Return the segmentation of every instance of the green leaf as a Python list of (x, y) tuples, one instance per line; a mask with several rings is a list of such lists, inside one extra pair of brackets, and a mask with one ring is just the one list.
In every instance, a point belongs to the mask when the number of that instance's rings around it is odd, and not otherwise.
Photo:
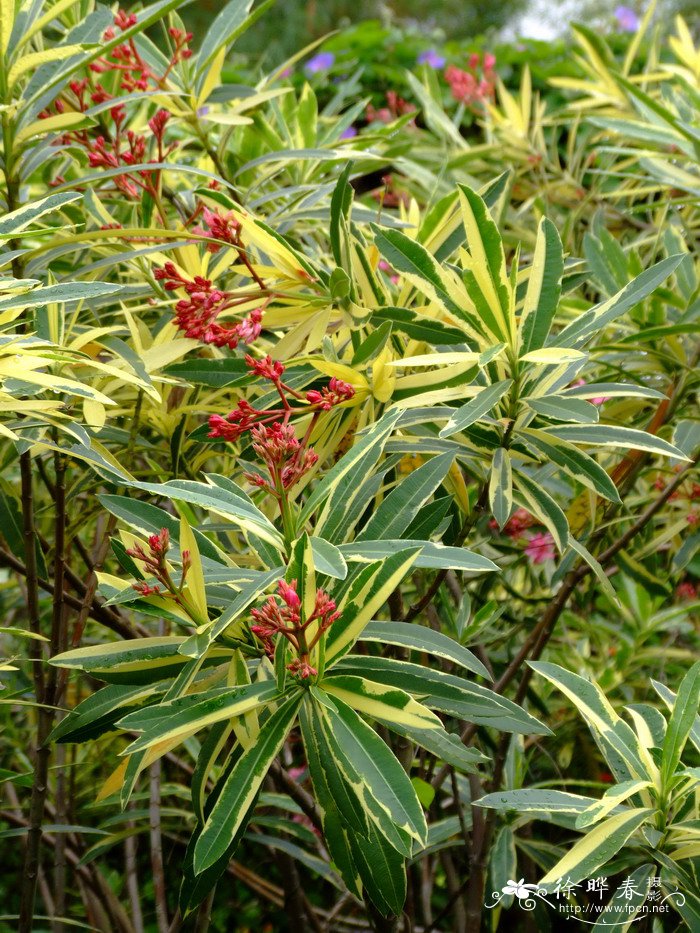
[(576, 320), (567, 326), (552, 339), (552, 345), (560, 348), (581, 346), (593, 335), (600, 332), (604, 327), (632, 308), (649, 295), (673, 273), (685, 256), (682, 253), (665, 259), (644, 271), (627, 285), (606, 301), (577, 316)]
[(375, 830), (371, 826), (366, 837), (350, 834), (349, 842), (353, 860), (358, 870), (367, 893), (372, 901), (385, 916), (401, 914), (406, 896), (406, 874), (404, 858)]
[(273, 680), (234, 687), (217, 688), (202, 694), (192, 694), (130, 713), (119, 722), (121, 729), (143, 733), (126, 748), (125, 755), (138, 752), (163, 742), (181, 741), (204, 728), (225, 720), (233, 719), (261, 706), (271, 703), (278, 695), (277, 685)]
[(488, 689), (451, 674), (419, 665), (394, 659), (352, 655), (341, 660), (335, 668), (333, 674), (351, 674), (389, 686), (393, 686), (419, 697), (424, 706), (482, 725), (503, 731), (527, 734), (549, 734), (550, 730), (516, 704)]
[(388, 263), (398, 272), (402, 273), (413, 285), (429, 297), (437, 300), (446, 308), (461, 317), (460, 307), (451, 299), (439, 265), (427, 249), (419, 243), (399, 231), (384, 229), (371, 224), (375, 237), (375, 244)]
[(463, 344), (465, 340), (465, 333), (456, 328), (452, 327), (437, 319), (423, 315), (414, 310), (395, 307), (384, 307), (372, 312), (372, 323), (379, 324), (390, 321), (394, 329), (402, 332), (412, 339), (435, 345), (444, 345)]
[(415, 517), (420, 509), (444, 480), (454, 460), (454, 453), (446, 453), (430, 459), (396, 486), (374, 511), (368, 522), (357, 536), (356, 541), (399, 538)]
[(666, 787), (674, 774), (679, 763), (688, 738), (695, 723), (698, 712), (698, 706), (700, 702), (700, 662), (696, 662), (685, 675), (679, 687), (670, 717), (662, 751), (661, 767), (663, 783)]
[(310, 538), (314, 564), (317, 570), (320, 574), (324, 574), (342, 580), (346, 578), (348, 570), (346, 561), (339, 549), (329, 542), (321, 538), (315, 537)]
[(616, 486), (608, 474), (592, 457), (580, 450), (573, 444), (542, 430), (527, 428), (520, 431), (520, 437), (531, 445), (544, 457), (545, 461), (551, 461), (560, 466), (575, 479), (586, 487), (590, 488), (608, 500), (618, 503), (621, 501)]
[(492, 561), (465, 548), (449, 547), (433, 542), (414, 539), (399, 539), (397, 540), (363, 541), (345, 545), (340, 545), (339, 549), (347, 561), (372, 561), (393, 555), (398, 550), (409, 548), (420, 549), (415, 559), (415, 567), (439, 569), (454, 569), (477, 573), (492, 572), (500, 569)]
[(199, 505), (216, 514), (235, 522), (243, 528), (252, 532), (280, 549), (282, 548), (282, 540), (278, 531), (265, 515), (253, 505), (249, 498), (242, 493), (237, 493), (228, 488), (187, 480), (172, 480), (163, 484), (156, 483), (140, 482), (130, 483), (134, 487), (160, 496)]
[[(653, 679), (652, 678), (651, 684), (666, 706), (668, 710), (673, 711), (676, 697), (676, 694), (665, 685)], [(698, 752), (700, 752), (700, 715), (697, 715), (689, 732), (689, 737)]]
[(299, 527), (303, 527), (310, 517), (323, 505), (314, 529), (317, 536), (333, 541), (335, 529), (342, 526), (343, 515), (350, 510), (356, 496), (361, 492), (362, 482), (376, 463), (401, 414), (397, 409), (384, 414), (360, 440), (325, 475), (310, 495), (299, 517)]
[(195, 846), (193, 861), (194, 871), (197, 876), (217, 862), (220, 856), (229, 849), (230, 845), (247, 813), (273, 761), (279, 752), (295, 720), (303, 695), (298, 693), (291, 697), (271, 715), (262, 727), (255, 744), (245, 751), (238, 760), (225, 781), (220, 794), (209, 815)]
[[(179, 522), (172, 514), (152, 504), (126, 496), (102, 494), (98, 496), (98, 500), (109, 512), (127, 523), (136, 530), (147, 535), (157, 534), (162, 528), (166, 528), (170, 534), (171, 540), (179, 541)], [(204, 556), (218, 562), (221, 560), (218, 550), (206, 536), (197, 530), (193, 529), (200, 552)]]
[(489, 486), (489, 502), (491, 510), (500, 528), (506, 524), (511, 513), (513, 500), (513, 485), (511, 461), (508, 451), (504, 448), (497, 448), (491, 466)]
[(620, 447), (626, 449), (633, 449), (645, 451), (686, 461), (689, 459), (681, 450), (656, 436), (639, 430), (611, 425), (602, 425), (574, 425), (550, 428), (546, 433), (557, 438), (587, 445)]
[(112, 295), (122, 291), (124, 286), (116, 284), (101, 282), (71, 282), (39, 287), (27, 292), (17, 295), (0, 298), (0, 312), (16, 308), (30, 308), (56, 302), (66, 302), (81, 301), (106, 295)]
[(351, 211), (354, 193), (353, 189), (349, 181), (352, 165), (350, 161), (340, 174), (331, 198), (330, 211), (330, 227), (329, 231), (331, 248), (334, 259), (338, 267), (349, 269), (350, 261), (346, 253), (347, 245), (346, 240), (348, 223)]
[(395, 687), (384, 686), (364, 678), (340, 674), (335, 674), (324, 679), (320, 687), (327, 693), (370, 718), (393, 721), (400, 725), (418, 729), (442, 728), (442, 723), (436, 715), (404, 691)]
[(341, 616), (332, 626), (327, 637), (326, 662), (329, 667), (335, 659), (350, 650), (367, 623), (385, 603), (389, 596), (404, 578), (413, 564), (417, 553), (415, 549), (399, 551), (390, 557), (371, 564), (361, 570), (354, 579), (338, 606)]
[(641, 745), (635, 733), (617, 714), (598, 685), (555, 664), (547, 662), (528, 662), (530, 667), (561, 690), (576, 707), (591, 731), (611, 770), (618, 780), (654, 780), (656, 768), (649, 754)]
[(82, 192), (66, 191), (53, 194), (39, 200), (34, 201), (4, 215), (0, 221), (0, 237), (12, 237), (45, 214), (61, 208), (82, 198)]
[(473, 653), (445, 634), (421, 625), (396, 621), (371, 621), (364, 629), (359, 640), (396, 645), (427, 653), (450, 660), (483, 677), (490, 679), (490, 674), (483, 664)]
[(578, 814), (583, 812), (598, 801), (594, 798), (554, 790), (528, 788), (500, 792), (488, 794), (474, 801), (474, 805), (497, 810), (501, 812), (535, 813), (547, 819), (550, 813), (565, 813)]
[(251, 15), (250, 11), (254, 0), (230, 0), (214, 19), (205, 36), (196, 58), (196, 72), (198, 76), (203, 76), (221, 48), (231, 43), (245, 31), (262, 15), (268, 10), (275, 0), (264, 0)]
[(600, 824), (578, 842), (545, 876), (538, 884), (552, 891), (560, 879), (565, 878), (571, 883), (576, 883), (591, 876), (599, 869), (607, 864), (627, 842), (636, 830), (653, 815), (654, 811), (649, 809), (634, 809), (614, 816)]
[(513, 379), (506, 379), (483, 389), (454, 413), (446, 425), (439, 433), (439, 437), (448, 437), (466, 428), (481, 419), (490, 412), (511, 387)]
[(443, 729), (432, 728), (428, 729), (413, 729), (393, 721), (378, 719), (378, 721), (397, 734), (406, 738), (456, 769), (470, 773), (476, 773), (479, 765), (485, 763), (489, 760), (475, 749), (464, 745), (458, 735), (452, 734)]
[(529, 398), (525, 400), (530, 408), (538, 414), (551, 420), (587, 424), (599, 422), (599, 411), (596, 406), (584, 400), (553, 395), (540, 398)]
[(521, 338), (521, 355), (543, 347), (547, 339), (558, 305), (561, 292), (561, 282), (564, 268), (562, 245), (556, 226), (548, 218), (542, 218), (539, 226), (532, 265), (529, 271), (528, 285), (519, 322)]
[(576, 829), (585, 829), (607, 816), (630, 797), (643, 791), (653, 786), (649, 781), (626, 781), (615, 785), (607, 790), (601, 799), (592, 804), (582, 813), (578, 816), (575, 825)]
[(114, 728), (117, 721), (124, 716), (125, 709), (150, 698), (158, 691), (156, 686), (133, 686), (111, 685), (97, 690), (76, 706), (58, 723), (49, 736), (48, 742), (82, 742), (95, 737), (110, 729)]
[(347, 757), (366, 783), (369, 793), (386, 811), (395, 824), (419, 842), (424, 842), (427, 836), (427, 827), (423, 810), (407, 775), (385, 742), (349, 707), (334, 694), (333, 708), (328, 707), (325, 711), (337, 739)]
[(497, 340), (510, 344), (513, 337), (513, 322), (510, 285), (507, 277), (505, 257), (501, 235), (482, 198), (474, 191), (465, 185), (459, 185), (461, 211), (467, 242), (468, 254), (463, 260), (465, 285), (482, 323)]
[(337, 738), (328, 732), (328, 724), (324, 717), (324, 708), (308, 694), (300, 708), (299, 717), (305, 753), (314, 790), (322, 811), (324, 830), (329, 811), (337, 811), (351, 831), (366, 835), (368, 831), (369, 819), (355, 786), (344, 774), (334, 753), (334, 748)]
[(519, 497), (523, 500), (526, 508), (542, 522), (549, 530), (561, 554), (565, 551), (569, 542), (569, 528), (566, 516), (562, 510), (541, 484), (536, 483), (519, 470), (515, 472), (515, 483)]
[[(189, 660), (178, 652), (185, 639), (177, 636), (160, 636), (143, 638), (113, 643), (101, 644), (71, 650), (55, 656), (48, 662), (56, 666), (86, 671), (98, 679), (114, 683), (137, 684), (148, 684), (177, 674)], [(221, 663), (231, 658), (231, 649), (216, 646), (204, 660), (207, 665)]]
[(248, 383), (250, 379), (250, 371), (243, 360), (238, 358), (208, 359), (198, 358), (175, 363), (167, 367), (163, 371), (165, 375), (179, 377), (195, 385), (204, 385), (216, 388), (221, 388)]

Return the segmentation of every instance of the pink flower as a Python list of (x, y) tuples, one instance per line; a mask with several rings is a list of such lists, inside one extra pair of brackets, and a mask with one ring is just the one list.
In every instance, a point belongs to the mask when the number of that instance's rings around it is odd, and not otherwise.
[(251, 356), (246, 354), (245, 359), (246, 365), (251, 369), (254, 375), (275, 382), (279, 381), (285, 370), (284, 365), (279, 361), (275, 361), (269, 355), (258, 361)]
[(676, 591), (676, 595), (679, 600), (688, 601), (697, 599), (697, 587), (690, 581), (684, 581), (677, 586)]
[(554, 540), (549, 532), (533, 534), (528, 538), (528, 542), (525, 549), (525, 553), (532, 564), (541, 564), (550, 559), (555, 558)]
[(353, 386), (346, 382), (335, 377), (332, 377), (328, 385), (321, 390), (311, 390), (307, 392), (306, 397), (308, 402), (324, 411), (328, 411), (335, 406), (354, 397), (355, 393)]

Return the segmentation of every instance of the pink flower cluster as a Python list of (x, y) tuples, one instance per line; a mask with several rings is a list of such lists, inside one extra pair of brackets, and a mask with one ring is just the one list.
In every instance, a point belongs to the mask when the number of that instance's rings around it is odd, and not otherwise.
[(181, 555), (182, 563), (182, 575), (180, 583), (177, 588), (173, 582), (166, 564), (166, 555), (170, 547), (170, 541), (168, 529), (162, 528), (159, 533), (149, 536), (148, 541), (149, 552), (146, 552), (141, 544), (137, 544), (126, 551), (129, 556), (144, 563), (144, 569), (156, 578), (159, 584), (150, 584), (146, 581), (140, 581), (133, 584), (133, 588), (143, 596), (156, 595), (171, 595), (179, 598), (183, 589), (187, 573), (191, 565), (191, 559), (189, 550), (183, 550)]
[(270, 425), (258, 424), (251, 429), (252, 445), (253, 449), (267, 468), (270, 475), (270, 481), (259, 474), (246, 474), (246, 478), (259, 488), (265, 489), (273, 495), (280, 495), (293, 487), (318, 461), (318, 457), (313, 449), (303, 446), (296, 436), (292, 425), (276, 422)]
[(306, 399), (312, 405), (318, 406), (323, 411), (329, 411), (334, 407), (339, 404), (350, 399), (354, 396), (354, 388), (346, 382), (335, 377), (332, 377), (327, 387), (324, 387), (320, 390), (311, 390), (306, 393)]
[[(511, 517), (501, 532), (515, 541), (525, 540), (526, 544), (524, 551), (530, 562), (536, 565), (541, 564), (548, 560), (555, 559), (555, 542), (550, 532), (527, 534), (527, 529), (537, 524), (536, 519), (525, 509), (519, 508)], [(494, 530), (498, 530), (498, 524), (494, 518), (489, 524)]]
[[(209, 419), (209, 437), (234, 442), (247, 431), (251, 432), (253, 449), (266, 467), (269, 478), (259, 473), (246, 474), (246, 478), (254, 485), (272, 494), (281, 505), (284, 495), (318, 462), (317, 454), (307, 444), (320, 413), (329, 410), (354, 396), (353, 386), (336, 378), (331, 379), (328, 385), (321, 390), (309, 390), (305, 397), (282, 381), (285, 370), (284, 365), (268, 356), (257, 360), (246, 354), (245, 361), (254, 375), (271, 382), (280, 396), (282, 408), (264, 410), (255, 408), (245, 399), (239, 400), (237, 407), (225, 417), (213, 414)], [(295, 414), (308, 414), (310, 410), (312, 417), (304, 437), (300, 442), (289, 419)], [(307, 403), (303, 405), (293, 405), (287, 396)]]
[[(273, 596), (269, 597), (261, 608), (250, 610), (254, 623), (251, 627), (251, 632), (259, 638), (268, 656), (273, 657), (275, 649), (275, 637), (280, 634), (289, 641), (293, 648), (297, 651), (297, 655), (287, 667), (291, 673), (303, 679), (316, 675), (317, 671), (310, 665), (309, 654), (322, 636), (340, 616), (334, 600), (322, 589), (316, 590), (314, 610), (307, 618), (303, 618), (302, 603), (297, 591), (297, 580), (288, 582), (280, 581), (277, 588), (278, 600)], [(311, 638), (307, 638), (309, 627), (316, 622), (316, 630)]]
[(375, 122), (390, 123), (402, 115), (416, 111), (416, 107), (399, 96), (396, 91), (390, 90), (386, 92), (386, 107), (375, 108), (372, 104), (368, 104), (366, 108), (366, 118), (369, 123)]
[(200, 276), (188, 279), (181, 275), (172, 262), (166, 262), (163, 267), (155, 270), (154, 275), (167, 291), (184, 290), (187, 296), (176, 303), (174, 324), (188, 337), (219, 347), (236, 348), (239, 343), (251, 344), (259, 335), (262, 329), (263, 308), (254, 309), (244, 320), (225, 324), (218, 323), (217, 318), (222, 312), (242, 302), (233, 300), (231, 293), (216, 288), (210, 280)]
[[(123, 166), (131, 166), (150, 161), (163, 162), (176, 145), (165, 146), (164, 131), (170, 114), (160, 109), (148, 123), (155, 142), (155, 160), (147, 160), (147, 137), (126, 129), (125, 107), (114, 94), (100, 82), (95, 80), (94, 75), (117, 75), (118, 90), (128, 93), (166, 88), (168, 75), (177, 63), (190, 57), (192, 53), (188, 46), (192, 34), (172, 27), (169, 32), (173, 45), (170, 59), (162, 74), (156, 75), (141, 55), (132, 37), (114, 47), (107, 56), (102, 56), (90, 64), (88, 77), (70, 82), (69, 87), (72, 97), (58, 98), (51, 108), (41, 113), (42, 118), (66, 111), (66, 106), (84, 113), (93, 105), (114, 101), (108, 113), (114, 127), (93, 137), (88, 129), (77, 130), (64, 133), (60, 141), (64, 145), (77, 145), (86, 151), (89, 163), (94, 168), (114, 169)], [(115, 176), (114, 182), (118, 190), (132, 198), (137, 198), (145, 191), (152, 195), (157, 192), (161, 174), (157, 171), (142, 170), (138, 172)], [(118, 31), (125, 32), (138, 22), (136, 15), (119, 9), (114, 18), (114, 25), (106, 30), (103, 37), (105, 41), (113, 40)]]
[[(193, 233), (204, 236), (208, 236), (235, 246), (240, 246), (240, 222), (235, 218), (234, 213), (230, 211), (220, 214), (204, 207), (202, 215), (206, 228), (199, 226), (193, 228)], [(221, 245), (210, 242), (207, 246), (208, 251), (215, 253), (221, 249)]]
[[(307, 414), (311, 408), (316, 418), (321, 411), (328, 411), (335, 406), (353, 398), (355, 391), (350, 384), (336, 378), (331, 379), (328, 385), (321, 390), (309, 390), (304, 396), (283, 382), (282, 377), (285, 371), (284, 365), (268, 356), (258, 360), (246, 354), (245, 361), (252, 374), (272, 382), (280, 397), (282, 404), (281, 408), (262, 410), (256, 409), (243, 398), (238, 403), (237, 408), (224, 417), (217, 415), (211, 416), (209, 420), (210, 431), (208, 436), (229, 441), (236, 441), (247, 431), (258, 425), (272, 424), (282, 419), (282, 423), (286, 425), (293, 414)], [(287, 396), (308, 403), (304, 405), (293, 406)]]
[(444, 73), (445, 79), (450, 87), (453, 99), (470, 107), (480, 105), (486, 100), (493, 98), (495, 88), (496, 76), (495, 68), (496, 58), (492, 53), (485, 53), (482, 60), (480, 53), (474, 53), (469, 56), (467, 69), (463, 70), (454, 65), (448, 66)]

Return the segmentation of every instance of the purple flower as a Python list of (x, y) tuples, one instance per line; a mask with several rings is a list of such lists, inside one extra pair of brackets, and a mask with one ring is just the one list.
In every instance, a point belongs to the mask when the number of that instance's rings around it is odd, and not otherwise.
[(340, 137), (340, 139), (349, 139), (354, 138), (357, 134), (357, 130), (354, 126), (350, 125), (343, 132)]
[(418, 54), (417, 63), (420, 64), (425, 64), (434, 69), (440, 69), (445, 65), (446, 61), (445, 57), (440, 55), (435, 49), (429, 49)]
[(331, 52), (320, 52), (307, 62), (304, 69), (307, 75), (312, 75), (326, 71), (331, 68), (335, 61), (335, 55)]
[(636, 13), (632, 8), (623, 5), (619, 5), (614, 11), (614, 15), (621, 30), (627, 32), (635, 32), (638, 30), (640, 21)]

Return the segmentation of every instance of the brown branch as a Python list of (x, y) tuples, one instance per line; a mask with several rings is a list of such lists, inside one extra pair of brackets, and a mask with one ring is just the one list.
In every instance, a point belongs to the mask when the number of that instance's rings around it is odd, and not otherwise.
[[(134, 625), (95, 598), (90, 605), (90, 617), (111, 630), (125, 638), (133, 639), (149, 633), (140, 625)], [(0, 566), (8, 567), (26, 578), (28, 573), (28, 567), (0, 546)], [(63, 593), (63, 600), (66, 605), (79, 611), (82, 607), (82, 601), (69, 593)], [(36, 580), (38, 588), (50, 594), (54, 593), (54, 584), (37, 576)], [(82, 587), (85, 593), (84, 584), (79, 581)]]

